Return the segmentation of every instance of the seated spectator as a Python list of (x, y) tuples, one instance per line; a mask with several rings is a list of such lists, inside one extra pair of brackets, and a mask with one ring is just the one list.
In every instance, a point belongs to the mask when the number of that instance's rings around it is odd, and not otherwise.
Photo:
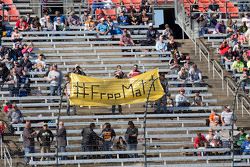
[(43, 54), (39, 54), (37, 59), (35, 60), (33, 68), (37, 71), (41, 71), (40, 72), (45, 70), (46, 64), (44, 60), (44, 55)]
[(180, 65), (177, 59), (175, 58), (174, 57), (173, 62), (170, 62), (170, 68), (172, 72), (172, 74), (178, 74), (178, 71), (180, 71)]
[(125, 16), (123, 11), (122, 10), (117, 19), (117, 22), (121, 25), (128, 25), (129, 24), (129, 20), (127, 16)]
[(108, 25), (103, 21), (106, 19), (102, 18), (101, 17), (100, 22), (96, 27), (96, 32), (100, 35), (107, 35), (109, 33), (109, 29)]
[(13, 68), (11, 71), (11, 72), (7, 78), (6, 84), (7, 82), (8, 86), (8, 90), (10, 91), (10, 95), (11, 97), (18, 96), (19, 96), (19, 90), (20, 86), (19, 82), (20, 80), (20, 76), (17, 74), (16, 69)]
[(124, 31), (122, 37), (121, 35), (119, 44), (122, 46), (131, 46), (135, 45), (132, 38), (131, 37), (131, 36), (128, 31)]
[(168, 24), (165, 24), (165, 28), (162, 32), (163, 39), (166, 39), (164, 40), (169, 39), (170, 36), (174, 34), (173, 33), (172, 28), (171, 30)]
[(236, 141), (237, 146), (241, 146), (246, 139), (247, 134), (246, 134), (244, 129), (242, 128), (241, 127), (239, 134), (237, 135), (238, 137)]
[(3, 110), (2, 111), (6, 114), (8, 115), (9, 111), (10, 113), (13, 108), (13, 106), (11, 102), (10, 101), (6, 101), (4, 105), (3, 103)]
[(178, 47), (176, 42), (175, 41), (173, 36), (171, 34), (169, 37), (169, 40), (167, 44), (168, 51), (175, 52), (173, 51), (177, 51)]
[(21, 33), (19, 32), (18, 28), (14, 28), (14, 32), (13, 30), (11, 37), (12, 42), (21, 42), (23, 38)]
[(14, 64), (13, 70), (14, 68), (18, 76), (22, 76), (23, 67), (21, 65), (18, 61), (15, 61)]
[(230, 17), (227, 21), (227, 27), (226, 32), (229, 33), (233, 33), (234, 31), (233, 26), (233, 22), (231, 18)]
[(248, 29), (247, 24), (246, 26), (246, 21), (242, 22), (244, 23), (239, 27), (239, 32), (242, 34), (246, 33)]
[(225, 39), (221, 44), (219, 48), (219, 53), (221, 57), (221, 64), (224, 65), (224, 57), (226, 53), (227, 53), (230, 47), (229, 46), (227, 41)]
[(17, 106), (16, 104), (15, 106), (14, 104), (13, 109), (12, 111), (8, 113), (8, 117), (12, 125), (13, 124), (22, 123), (23, 121), (23, 116), (21, 112)]
[(75, 16), (75, 12), (71, 12), (68, 18), (68, 22), (69, 26), (79, 26), (80, 24), (80, 19), (76, 14)]
[(177, 79), (180, 81), (186, 82), (188, 79), (188, 72), (183, 66), (179, 72), (178, 71), (178, 75)]
[(92, 31), (95, 29), (95, 21), (93, 21), (93, 19), (91, 15), (89, 15), (87, 21), (85, 23), (85, 30)]
[(193, 101), (192, 105), (195, 106), (203, 106), (202, 97), (201, 95), (200, 97), (200, 92), (196, 92), (194, 98), (193, 96)]
[(244, 64), (241, 60), (240, 57), (237, 57), (235, 61), (234, 61), (232, 65), (232, 69), (234, 73), (242, 73), (243, 72)]
[(127, 75), (128, 78), (131, 78), (141, 74), (143, 72), (139, 71), (138, 67), (139, 66), (135, 64), (133, 67), (133, 68)]
[(200, 12), (199, 7), (197, 0), (194, 0), (193, 4), (190, 5), (191, 10), (190, 8), (191, 12), (190, 10), (191, 13), (191, 17), (192, 19), (196, 19), (199, 18), (201, 10)]
[(113, 35), (114, 27), (114, 23), (111, 17), (109, 16), (108, 15), (106, 22), (105, 20), (105, 24), (108, 26), (109, 32), (112, 36)]
[(30, 29), (33, 31), (41, 31), (41, 25), (39, 21), (39, 18), (36, 16), (32, 21), (31, 26), (30, 24)]
[(129, 20), (129, 24), (132, 25), (139, 25), (140, 21), (139, 23), (139, 18), (136, 16), (134, 12), (130, 12)]
[(54, 30), (54, 25), (51, 20), (50, 17), (51, 16), (45, 15), (44, 18), (41, 18), (40, 21), (41, 26), (43, 30), (50, 31)]
[(105, 15), (104, 10), (101, 10), (99, 14), (97, 15), (96, 19), (99, 20), (103, 18), (104, 20), (106, 17), (106, 13)]
[(25, 19), (29, 26), (30, 26), (33, 21), (33, 19), (30, 15), (29, 13), (28, 13), (25, 18)]
[(84, 9), (83, 12), (83, 13), (80, 18), (82, 26), (83, 25), (85, 25), (83, 24), (87, 21), (89, 14), (89, 13), (88, 9)]
[(185, 95), (185, 89), (183, 88), (181, 88), (179, 92), (180, 93), (176, 95), (175, 99), (176, 105), (177, 107), (181, 107), (190, 106), (190, 104), (188, 99)]
[(248, 94), (249, 92), (249, 90), (245, 88), (249, 83), (250, 79), (250, 77), (249, 70), (247, 68), (243, 68), (243, 72), (239, 79), (240, 79), (241, 87), (244, 93)]
[(241, 148), (242, 154), (245, 155), (250, 155), (250, 135), (248, 135), (250, 134), (246, 135), (246, 140), (242, 143)]
[(207, 25), (208, 23), (208, 19), (206, 18), (205, 17), (202, 13), (199, 18), (197, 20), (199, 28), (199, 36), (203, 36), (203, 35), (208, 33), (208, 29)]
[(154, 28), (153, 29), (153, 24), (151, 23), (150, 22), (149, 27), (147, 33), (147, 40), (145, 45), (148, 46), (152, 46), (156, 45), (156, 40), (159, 36), (160, 35), (158, 31)]
[(24, 17), (20, 17), (20, 18), (16, 23), (15, 28), (16, 28), (20, 31), (27, 31), (29, 28), (28, 24), (25, 20)]
[[(155, 46), (157, 51), (164, 52), (168, 51), (167, 50), (167, 43), (164, 42), (163, 37), (161, 34), (159, 37), (159, 40), (157, 40), (156, 45), (157, 46)], [(162, 55), (158, 55), (161, 57), (162, 57)]]
[(225, 53), (223, 57), (224, 59), (223, 65), (224, 63), (225, 62), (233, 62), (234, 59), (235, 61), (235, 54), (234, 53), (236, 52), (233, 52), (231, 47), (229, 47), (227, 52)]
[(23, 56), (23, 58), (20, 62), (21, 67), (26, 70), (29, 71), (32, 69), (32, 63), (29, 59), (29, 54), (27, 53), (26, 52)]
[(189, 71), (192, 65), (192, 63), (190, 61), (190, 56), (186, 56), (186, 58), (185, 62), (183, 66), (187, 71)]
[(221, 125), (221, 117), (215, 110), (211, 110), (211, 114), (209, 116), (210, 127), (216, 127)]
[(224, 109), (221, 115), (221, 121), (223, 126), (231, 126), (236, 120), (233, 115), (233, 113), (230, 108), (230, 106), (224, 106)]
[(200, 83), (202, 80), (202, 74), (200, 70), (198, 68), (196, 64), (193, 64), (189, 71), (189, 80), (192, 82), (196, 83)]
[(149, 23), (149, 16), (148, 16), (146, 11), (144, 10), (143, 9), (142, 14), (140, 19), (140, 23), (144, 25), (148, 25)]
[(21, 52), (22, 52), (23, 55), (27, 53), (28, 54), (32, 52), (34, 47), (34, 46), (32, 42), (31, 42), (27, 45), (28, 44), (23, 44), (23, 48)]
[(74, 70), (73, 68), (72, 73), (74, 73), (80, 75), (86, 76), (86, 74), (84, 73), (82, 68), (77, 64), (76, 63)]
[(215, 132), (211, 129), (209, 129), (208, 133), (205, 138), (206, 138), (208, 147), (221, 147), (222, 145), (220, 138), (220, 137), (217, 133), (213, 133)]
[(194, 140), (194, 148), (198, 149), (198, 148), (202, 147), (205, 148), (203, 147), (207, 148), (208, 141), (206, 139), (204, 135), (203, 135), (199, 132), (198, 131), (197, 135)]
[(211, 12), (218, 12), (219, 10), (219, 6), (216, 2), (215, 0), (212, 0), (212, 3), (210, 3), (209, 7), (208, 7)]
[(66, 30), (66, 26), (62, 21), (61, 23), (61, 18), (59, 17), (57, 17), (56, 21), (54, 23), (54, 31), (65, 31)]
[(29, 95), (31, 91), (30, 86), (30, 80), (29, 76), (27, 72), (27, 70), (23, 70), (22, 73), (23, 73), (21, 77), (20, 75), (20, 81), (19, 79), (20, 84), (19, 95), (20, 97), (27, 96)]
[(58, 20), (58, 18), (60, 18), (60, 22), (64, 24), (65, 25), (67, 25), (67, 21), (65, 16), (60, 14), (60, 12), (59, 11), (55, 11), (55, 16), (53, 22), (57, 22)]
[(226, 27), (223, 20), (222, 20), (218, 23), (217, 24), (215, 27), (214, 35), (215, 34), (222, 34), (220, 33), (225, 34), (226, 32)]
[(125, 151), (127, 148), (127, 144), (123, 138), (123, 137), (120, 136), (116, 144), (116, 146), (117, 150), (121, 151)]

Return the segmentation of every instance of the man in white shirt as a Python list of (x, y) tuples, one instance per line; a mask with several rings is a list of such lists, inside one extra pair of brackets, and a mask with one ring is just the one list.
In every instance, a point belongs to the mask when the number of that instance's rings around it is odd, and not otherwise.
[(52, 69), (48, 74), (47, 80), (50, 84), (50, 95), (53, 96), (58, 95), (58, 97), (61, 93), (61, 88), (62, 78), (62, 74), (59, 70), (58, 72), (57, 66), (58, 65), (54, 64), (52, 65)]
[(231, 124), (235, 121), (233, 121), (234, 117), (233, 119), (233, 113), (230, 109), (230, 106), (225, 106), (223, 111), (221, 115), (221, 121), (223, 126), (228, 126), (233, 125)]
[(186, 96), (185, 97), (185, 92), (184, 88), (181, 88), (179, 92), (179, 94), (177, 94), (175, 98), (176, 106), (179, 107), (183, 107), (191, 105), (190, 104)]

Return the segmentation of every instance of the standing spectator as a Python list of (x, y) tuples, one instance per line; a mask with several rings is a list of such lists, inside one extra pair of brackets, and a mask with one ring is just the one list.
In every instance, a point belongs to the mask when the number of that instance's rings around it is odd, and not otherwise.
[(242, 150), (243, 155), (250, 155), (250, 135), (248, 135), (250, 134), (246, 135), (246, 140), (242, 143), (241, 148), (241, 152)]
[(11, 72), (7, 78), (8, 89), (10, 92), (10, 96), (12, 97), (17, 96), (19, 95), (19, 91), (20, 83), (19, 85), (20, 78), (21, 77), (17, 74), (16, 69), (13, 68), (11, 71)]
[(95, 127), (95, 125), (96, 124), (92, 123), (88, 126), (90, 127), (83, 128), (81, 132), (82, 139), (81, 144), (81, 150), (85, 152), (92, 151), (97, 151), (98, 149), (100, 138), (94, 131)]
[[(67, 140), (67, 135), (66, 128), (64, 126), (64, 122), (60, 121), (59, 124), (59, 128), (57, 132), (57, 136), (58, 148), (56, 149), (59, 149), (59, 152), (66, 152)], [(61, 160), (65, 160), (65, 157), (63, 156), (62, 155)]]
[[(35, 153), (35, 142), (34, 138), (35, 138), (37, 134), (35, 130), (31, 127), (31, 123), (28, 121), (27, 120), (23, 131), (23, 144), (25, 155), (31, 153)], [(29, 163), (30, 157), (26, 157), (26, 155), (24, 158), (27, 165)]]
[(206, 18), (205, 17), (202, 13), (199, 18), (197, 20), (199, 27), (199, 36), (201, 37), (205, 35), (203, 34), (207, 34), (208, 30), (207, 23), (208, 25), (208, 19)]
[(180, 93), (176, 95), (175, 99), (176, 105), (177, 107), (181, 107), (190, 106), (190, 104), (186, 96), (185, 95), (185, 89), (183, 88), (181, 88), (179, 92)]
[[(40, 143), (41, 153), (48, 153), (50, 152), (50, 148), (52, 141), (53, 143), (54, 136), (50, 129), (48, 129), (48, 125), (49, 124), (45, 123), (44, 122), (43, 127), (38, 133), (37, 137), (37, 141)], [(44, 157), (41, 157), (41, 161), (43, 161)]]
[(13, 106), (13, 110), (12, 111), (8, 113), (8, 117), (12, 125), (13, 124), (22, 123), (23, 121), (23, 116), (21, 112), (17, 106), (16, 104), (14, 105)]
[(215, 110), (211, 110), (211, 114), (209, 116), (210, 127), (213, 127), (211, 128), (216, 127), (221, 125), (221, 117)]
[(29, 27), (27, 22), (25, 21), (24, 17), (20, 17), (20, 18), (16, 23), (15, 28), (16, 28), (20, 31), (27, 31)]
[[(106, 126), (105, 127), (102, 131), (101, 135), (103, 139), (103, 147), (104, 151), (111, 151), (112, 149), (114, 140), (116, 136), (116, 134), (113, 128), (111, 128), (111, 124), (109, 123), (105, 123)], [(110, 154), (105, 157), (110, 158), (111, 158), (111, 155)]]
[(162, 33), (163, 39), (169, 39), (170, 36), (174, 34), (173, 33), (172, 28), (171, 30), (168, 24), (165, 24), (165, 28)]
[(233, 115), (233, 113), (230, 108), (230, 106), (224, 106), (224, 109), (222, 113), (221, 114), (221, 121), (223, 126), (230, 126), (234, 123), (235, 119)]
[(69, 26), (79, 26), (80, 24), (80, 19), (76, 14), (75, 16), (75, 12), (71, 12), (68, 18), (68, 22)]
[(49, 81), (50, 85), (50, 95), (53, 96), (58, 95), (58, 97), (61, 93), (61, 87), (62, 79), (62, 75), (61, 71), (58, 71), (57, 66), (58, 65), (54, 64), (52, 65), (52, 69), (48, 74), (47, 81)]
[[(65, 78), (66, 78), (65, 83), (66, 81), (66, 89), (64, 89), (64, 92), (66, 96), (67, 100), (67, 114), (69, 117), (70, 113), (71, 106), (70, 103), (70, 79), (69, 75), (66, 75)], [(72, 106), (73, 110), (73, 114), (76, 115), (76, 106), (74, 106), (76, 105)]]
[[(121, 66), (119, 65), (117, 65), (117, 68), (115, 72), (114, 73), (115, 78), (120, 79), (121, 79), (125, 78), (125, 74), (122, 70)], [(116, 106), (117, 105), (112, 105), (112, 114), (115, 114)], [(120, 105), (118, 105), (118, 110), (121, 115), (122, 112), (122, 106)]]
[(131, 78), (141, 74), (141, 72), (138, 68), (138, 66), (136, 63), (133, 67), (133, 68), (127, 75), (128, 78)]
[(4, 132), (7, 127), (5, 123), (2, 121), (0, 121), (0, 143), (3, 142), (4, 142)]
[(109, 31), (109, 28), (107, 24), (105, 22), (104, 24), (104, 20), (106, 19), (102, 18), (101, 17), (100, 22), (96, 27), (96, 32), (100, 35), (107, 35)]
[[(125, 134), (125, 137), (128, 144), (128, 150), (132, 150), (136, 151), (137, 149), (138, 139), (137, 141), (138, 133), (138, 128), (136, 127), (135, 126), (133, 122), (131, 121), (129, 121), (128, 124), (129, 125)], [(136, 154), (131, 154), (129, 155), (131, 158), (135, 158), (139, 156)]]
[[(157, 40), (156, 45), (157, 46), (155, 46), (157, 51), (164, 52), (168, 51), (167, 50), (167, 44), (168, 43), (164, 42), (163, 37), (161, 34), (159, 37), (159, 40)], [(161, 57), (162, 57), (162, 55), (158, 55)]]

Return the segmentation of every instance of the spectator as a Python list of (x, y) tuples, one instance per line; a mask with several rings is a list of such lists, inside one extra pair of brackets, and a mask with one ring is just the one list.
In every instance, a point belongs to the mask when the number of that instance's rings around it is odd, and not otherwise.
[[(116, 135), (115, 131), (114, 131), (112, 127), (111, 129), (111, 124), (109, 123), (105, 123), (106, 126), (105, 127), (102, 131), (101, 135), (103, 139), (103, 147), (104, 151), (111, 151), (113, 146), (114, 138), (115, 140)], [(110, 158), (111, 158), (111, 155), (110, 154), (105, 157)]]
[(239, 32), (242, 34), (246, 33), (248, 29), (247, 24), (246, 26), (246, 21), (242, 22), (244, 23), (239, 27)]
[(155, 45), (156, 44), (156, 40), (159, 36), (160, 35), (158, 31), (154, 28), (153, 29), (153, 25), (151, 22), (149, 25), (149, 28), (147, 32), (147, 41), (146, 45), (149, 46)]
[(23, 58), (20, 62), (21, 67), (26, 70), (30, 71), (32, 68), (32, 63), (29, 59), (29, 55), (30, 54), (26, 53), (23, 55)]
[(25, 19), (28, 25), (31, 25), (32, 21), (33, 23), (33, 18), (31, 17), (29, 13), (28, 12)]
[[(116, 144), (116, 146), (117, 150), (121, 151), (125, 151), (127, 148), (127, 144), (123, 138), (123, 137), (120, 136)], [(122, 158), (126, 157), (124, 156), (120, 157)]]
[(213, 127), (211, 128), (216, 127), (221, 125), (221, 117), (215, 110), (211, 110), (211, 114), (209, 116), (210, 127)]
[(16, 69), (13, 68), (11, 71), (11, 72), (7, 78), (6, 82), (8, 85), (8, 90), (10, 91), (10, 95), (11, 97), (18, 96), (19, 94), (19, 90), (20, 86), (19, 82), (20, 80), (20, 76), (17, 74)]
[(66, 29), (66, 24), (65, 26), (64, 22), (61, 22), (61, 18), (60, 17), (56, 17), (57, 19), (58, 20), (54, 21), (54, 31), (65, 31)]
[(9, 75), (10, 71), (8, 68), (5, 63), (1, 62), (0, 63), (0, 79), (3, 81), (0, 81), (0, 85), (4, 83), (7, 79), (8, 75)]
[(21, 112), (17, 106), (18, 105), (13, 105), (13, 110), (10, 112), (8, 112), (8, 117), (12, 125), (13, 124), (22, 123), (23, 121), (23, 116)]
[(221, 121), (223, 126), (231, 126), (235, 121), (235, 119), (233, 115), (233, 112), (231, 111), (229, 106), (224, 106), (224, 109), (221, 115)]
[(4, 142), (4, 132), (7, 127), (5, 123), (2, 121), (0, 121), (0, 143)]
[(55, 16), (53, 21), (56, 22), (58, 21), (58, 18), (60, 18), (60, 22), (64, 24), (65, 25), (67, 25), (67, 21), (65, 16), (63, 15), (61, 15), (59, 11), (55, 11)]
[(14, 68), (13, 68), (16, 72), (16, 73), (20, 78), (23, 74), (23, 68), (19, 62), (17, 61), (15, 61), (14, 64)]
[(79, 26), (80, 24), (80, 19), (76, 14), (75, 16), (75, 12), (71, 12), (68, 18), (68, 22), (69, 26)]
[(109, 28), (107, 24), (105, 22), (104, 24), (104, 20), (106, 19), (102, 18), (101, 17), (100, 22), (96, 27), (96, 31), (98, 34), (99, 35), (107, 35), (109, 32)]
[(198, 69), (196, 63), (195, 65), (194, 63), (189, 71), (189, 80), (192, 82), (196, 83), (200, 83), (202, 80), (202, 74), (200, 70)]
[[(137, 141), (138, 133), (138, 128), (136, 127), (135, 126), (133, 122), (131, 121), (128, 122), (129, 127), (128, 127), (126, 132), (125, 134), (125, 138), (128, 144), (128, 150), (135, 150), (136, 152), (137, 148), (138, 140)], [(136, 154), (130, 154), (129, 157), (132, 158), (136, 158), (139, 156)]]
[(170, 65), (171, 73), (174, 74), (178, 74), (178, 72), (180, 69), (180, 65), (177, 59), (175, 57), (171, 62), (170, 60)]
[(81, 16), (81, 24), (84, 25), (84, 24), (87, 20), (89, 15), (89, 12), (86, 8), (85, 10), (84, 8), (83, 13)]
[(30, 30), (31, 29), (33, 31), (41, 31), (41, 25), (39, 21), (39, 18), (36, 16), (33, 20), (31, 24)]
[(61, 87), (62, 79), (62, 75), (61, 70), (60, 72), (57, 68), (57, 66), (58, 65), (54, 64), (52, 65), (52, 69), (48, 74), (47, 80), (50, 84), (50, 94), (51, 96), (58, 95), (58, 97), (61, 93)]
[[(43, 127), (38, 133), (37, 137), (37, 141), (38, 141), (40, 145), (41, 153), (49, 153), (50, 151), (51, 143), (53, 142), (54, 136), (50, 129), (48, 129), (48, 125), (49, 124), (45, 123), (44, 122)], [(44, 157), (42, 155), (41, 160), (42, 162), (44, 158)]]
[(86, 20), (84, 27), (85, 25), (85, 30), (92, 31), (95, 29), (95, 21), (94, 23), (93, 19), (91, 15), (89, 15), (87, 21)]
[(241, 152), (242, 150), (243, 155), (250, 155), (250, 135), (248, 135), (250, 134), (246, 135), (246, 140), (242, 143), (241, 148)]
[(168, 82), (166, 78), (165, 79), (165, 74), (163, 73), (161, 74), (160, 75), (160, 80), (162, 87), (164, 91), (164, 95), (158, 100), (156, 101), (157, 109), (156, 107), (156, 112), (159, 113), (162, 111), (165, 113), (167, 112), (167, 106), (166, 108), (167, 103), (166, 105), (167, 101), (166, 96), (168, 92)]
[(79, 75), (86, 76), (86, 75), (85, 71), (84, 73), (81, 67), (77, 64), (76, 63), (74, 70), (73, 68), (72, 73), (78, 74)]
[(46, 15), (45, 14), (44, 18), (41, 18), (40, 21), (41, 26), (43, 30), (47, 31), (51, 31), (54, 30), (54, 23), (52, 23), (50, 16)]
[(16, 23), (15, 28), (16, 28), (20, 31), (27, 31), (29, 27), (27, 22), (25, 21), (24, 17), (20, 17), (20, 18)]
[(35, 66), (33, 66), (36, 71), (40, 71), (40, 72), (45, 70), (46, 64), (44, 60), (44, 56), (45, 57), (43, 54), (39, 54), (37, 59), (35, 60), (34, 65)]
[(123, 31), (123, 33), (121, 37), (120, 38), (120, 42), (118, 43), (122, 46), (131, 46), (135, 45), (133, 39), (132, 39), (130, 34), (129, 34), (127, 30), (125, 31)]
[(194, 98), (193, 96), (193, 101), (192, 105), (195, 106), (203, 106), (202, 97), (201, 95), (200, 97), (200, 92), (198, 92), (200, 91), (196, 92)]
[[(156, 50), (160, 52), (165, 52), (169, 49), (167, 49), (167, 44), (164, 42), (163, 37), (161, 34), (159, 37), (159, 40), (157, 40), (156, 45)], [(162, 57), (162, 55), (158, 55), (161, 57)]]
[(242, 128), (241, 128), (239, 133), (238, 138), (236, 142), (237, 146), (241, 146), (246, 139), (247, 134), (246, 134), (244, 129)]
[(184, 82), (185, 84), (186, 80), (187, 82), (189, 78), (188, 77), (188, 71), (184, 68), (186, 67), (181, 67), (181, 69), (178, 73), (178, 75), (177, 79), (180, 81)]
[(13, 106), (11, 102), (10, 101), (6, 101), (4, 105), (3, 106), (3, 110), (2, 110), (6, 115), (7, 113), (8, 115), (9, 111), (10, 113), (13, 108)]
[(173, 33), (172, 28), (171, 30), (168, 24), (165, 24), (165, 28), (162, 32), (163, 39), (169, 39), (170, 36), (174, 34)]
[(138, 68), (138, 65), (135, 64), (133, 67), (133, 69), (128, 73), (127, 77), (130, 78), (134, 77), (141, 74), (141, 72)]
[[(67, 100), (67, 114), (69, 117), (70, 113), (71, 106), (70, 103), (70, 79), (69, 75), (66, 75), (65, 78), (66, 78), (65, 83), (66, 81), (66, 89), (64, 89), (64, 92), (66, 96)], [(72, 106), (73, 110), (73, 114), (76, 115), (76, 106), (74, 105)]]
[(221, 64), (224, 65), (225, 64), (224, 61), (224, 57), (225, 55), (228, 51), (230, 47), (229, 46), (227, 41), (225, 39), (221, 44), (219, 48), (219, 53), (221, 57)]
[(207, 148), (207, 143), (208, 143), (204, 135), (203, 135), (199, 132), (198, 131), (197, 135), (194, 140), (194, 148), (197, 149), (201, 147), (203, 147)]
[(208, 133), (205, 138), (206, 138), (208, 146), (209, 147), (214, 147), (212, 148), (216, 147), (214, 148), (219, 147), (222, 145), (220, 139), (219, 135), (214, 133), (215, 132), (211, 129), (209, 129)]
[[(114, 73), (114, 77), (118, 79), (122, 79), (126, 77), (124, 71), (123, 73), (122, 69), (120, 65), (117, 65), (117, 68), (115, 72)], [(117, 105), (112, 105), (112, 114), (115, 114), (116, 106)], [(118, 108), (119, 114), (122, 114), (122, 106), (120, 105), (118, 105)]]
[(28, 44), (23, 44), (23, 48), (21, 52), (22, 52), (23, 56), (25, 53), (29, 53), (28, 54), (32, 52), (34, 47), (33, 43), (31, 42), (27, 45)]
[(144, 10), (143, 9), (141, 17), (140, 22), (142, 25), (149, 25), (149, 16), (148, 16), (146, 11)]
[[(56, 149), (59, 149), (59, 152), (66, 152), (67, 140), (67, 135), (66, 128), (64, 126), (64, 122), (60, 121), (59, 124), (59, 128), (57, 132), (57, 136), (58, 148)], [(63, 156), (62, 155), (61, 160), (65, 160), (65, 157)]]
[(177, 52), (178, 47), (176, 42), (175, 41), (173, 36), (171, 34), (169, 37), (169, 40), (167, 44), (168, 51), (175, 52)]
[(124, 11), (121, 11), (117, 19), (117, 22), (121, 25), (128, 25), (129, 23), (129, 21), (128, 17), (124, 15)]
[(139, 18), (136, 16), (134, 12), (130, 12), (129, 20), (129, 24), (132, 25), (139, 25), (140, 21), (139, 23)]
[(211, 13), (212, 12), (218, 12), (219, 10), (219, 6), (216, 2), (215, 0), (212, 0), (212, 3), (210, 3), (209, 7), (208, 7)]
[(237, 57), (235, 61), (234, 61), (232, 65), (232, 69), (234, 73), (242, 73), (243, 72), (244, 64), (241, 60), (240, 57)]
[(190, 104), (187, 97), (185, 95), (185, 89), (183, 88), (181, 88), (179, 92), (180, 93), (176, 95), (175, 99), (176, 105), (177, 107), (181, 107), (190, 106)]
[(226, 32), (226, 27), (223, 20), (222, 20), (218, 23), (217, 24), (215, 27), (214, 35), (215, 34), (221, 34), (219, 33), (225, 34)]
[(197, 0), (196, 0), (192, 3), (194, 4), (191, 4), (190, 9), (191, 7), (191, 17), (192, 19), (196, 19), (199, 18), (201, 10), (200, 12), (199, 7)]
[(203, 34), (207, 34), (208, 30), (207, 23), (208, 25), (208, 19), (206, 18), (205, 17), (202, 13), (199, 18), (197, 20), (199, 27), (199, 36), (201, 37), (205, 35)]
[(18, 28), (14, 28), (14, 32), (13, 30), (11, 37), (12, 42), (16, 43), (17, 42), (21, 42), (23, 38), (21, 33), (19, 32)]
[(98, 149), (100, 138), (94, 131), (95, 127), (95, 125), (96, 124), (92, 123), (88, 126), (90, 127), (83, 128), (81, 133), (82, 137), (82, 143), (81, 141), (82, 151), (86, 152), (89, 151), (97, 151)]
[(23, 144), (25, 155), (24, 160), (25, 158), (25, 163), (28, 164), (30, 160), (30, 157), (27, 157), (26, 155), (31, 153), (35, 153), (35, 142), (34, 138), (35, 138), (37, 134), (35, 130), (31, 127), (31, 123), (28, 121), (27, 120), (23, 131)]

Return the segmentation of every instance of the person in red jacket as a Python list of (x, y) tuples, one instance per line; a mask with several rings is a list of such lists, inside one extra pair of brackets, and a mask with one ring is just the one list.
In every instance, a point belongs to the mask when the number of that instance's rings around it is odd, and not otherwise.
[(207, 143), (208, 143), (204, 135), (203, 135), (199, 132), (198, 131), (197, 135), (194, 140), (194, 148), (196, 148), (196, 149), (200, 147), (205, 147), (206, 148), (207, 147)]
[(25, 21), (24, 17), (20, 17), (20, 18), (16, 23), (15, 27), (18, 28), (19, 31), (24, 31), (28, 30), (29, 27), (27, 22)]

